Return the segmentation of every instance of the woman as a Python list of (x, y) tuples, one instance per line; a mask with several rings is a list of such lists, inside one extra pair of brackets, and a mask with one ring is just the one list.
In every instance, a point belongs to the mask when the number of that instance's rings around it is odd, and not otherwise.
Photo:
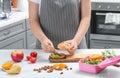
[(38, 39), (38, 43), (42, 43), (41, 44), (42, 49), (46, 52), (57, 52), (56, 48), (57, 48), (58, 43), (64, 41), (70, 44), (69, 48), (69, 52), (70, 54), (74, 54), (76, 49), (79, 48), (87, 48), (86, 46), (86, 42), (84, 37), (89, 27), (91, 15), (91, 4), (90, 0), (30, 0), (29, 3), (29, 16), (30, 26), (33, 33), (36, 37)]

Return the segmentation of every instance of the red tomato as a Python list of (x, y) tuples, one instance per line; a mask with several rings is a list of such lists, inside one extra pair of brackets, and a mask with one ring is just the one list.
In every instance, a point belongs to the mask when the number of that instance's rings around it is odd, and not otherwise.
[(30, 60), (31, 56), (26, 56), (27, 60)]
[(31, 52), (30, 55), (30, 56), (35, 57), (37, 57), (37, 52), (33, 51), (35, 52)]
[(32, 63), (35, 63), (37, 60), (37, 58), (33, 57), (31, 57), (29, 61)]

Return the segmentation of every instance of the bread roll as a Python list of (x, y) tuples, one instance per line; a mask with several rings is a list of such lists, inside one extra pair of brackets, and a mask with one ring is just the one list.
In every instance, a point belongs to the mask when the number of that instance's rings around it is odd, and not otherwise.
[(70, 44), (66, 42), (62, 41), (64, 42), (59, 43), (57, 47), (59, 48), (57, 49), (69, 51), (69, 48)]

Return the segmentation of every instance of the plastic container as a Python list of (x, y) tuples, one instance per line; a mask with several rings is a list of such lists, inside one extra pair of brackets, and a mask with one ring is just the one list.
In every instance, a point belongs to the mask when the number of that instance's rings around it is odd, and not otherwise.
[(79, 63), (79, 67), (80, 71), (91, 73), (96, 74), (102, 71), (103, 70), (108, 66), (116, 64), (116, 63), (120, 62), (120, 55), (118, 56), (104, 60), (104, 61), (97, 65), (86, 64), (84, 63), (80, 60)]

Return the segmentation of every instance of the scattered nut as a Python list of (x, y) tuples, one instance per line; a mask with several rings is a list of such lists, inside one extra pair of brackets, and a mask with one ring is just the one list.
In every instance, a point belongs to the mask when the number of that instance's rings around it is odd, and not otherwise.
[(66, 70), (69, 70), (67, 67)]
[(33, 69), (33, 71), (38, 71), (38, 69)]
[[(46, 73), (52, 73), (54, 70), (59, 71), (57, 70), (62, 71), (64, 69), (68, 70), (72, 70), (71, 66), (69, 69), (68, 66), (65, 64), (55, 64), (52, 66), (43, 66), (38, 68), (34, 68), (33, 71), (37, 71), (39, 73), (43, 70), (48, 72)], [(63, 74), (63, 72), (60, 72), (60, 74)]]
[(46, 72), (50, 73), (54, 71), (53, 70), (50, 69)]
[(63, 72), (60, 72), (60, 74), (63, 74)]
[(41, 70), (41, 68), (37, 68), (40, 70)]
[(72, 68), (69, 69), (72, 70)]
[(38, 70), (39, 74), (41, 71), (42, 70)]

